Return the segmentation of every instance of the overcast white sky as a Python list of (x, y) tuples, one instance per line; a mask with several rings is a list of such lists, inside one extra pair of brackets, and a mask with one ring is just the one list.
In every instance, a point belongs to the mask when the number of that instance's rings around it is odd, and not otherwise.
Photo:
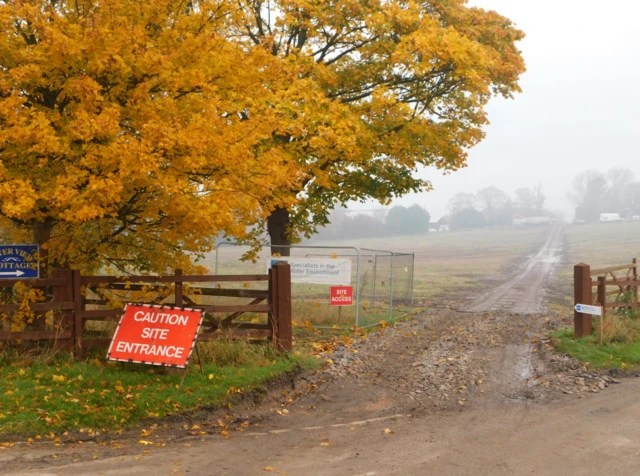
[[(424, 194), (407, 196), (393, 203), (406, 205), (417, 203), (428, 209), (432, 216), (445, 215), (447, 200), (459, 191), (474, 192), (483, 187), (495, 185), (511, 194), (516, 188), (543, 184), (548, 207), (564, 211), (567, 218), (572, 218), (572, 208), (565, 195), (575, 174), (588, 167), (604, 171), (613, 166), (630, 167), (640, 179), (640, 156), (637, 143), (640, 138), (640, 43), (638, 22), (640, 18), (640, 0), (631, 0), (473, 0), (472, 4), (498, 12), (514, 21), (528, 36), (520, 45), (529, 69), (520, 82), (524, 92), (512, 100), (494, 99), (488, 108), (491, 124), (487, 129), (487, 138), (471, 151), (467, 168), (445, 177), (435, 169), (425, 169), (418, 174), (432, 181), (435, 191)], [(379, 208), (377, 204), (352, 204), (351, 209)]]

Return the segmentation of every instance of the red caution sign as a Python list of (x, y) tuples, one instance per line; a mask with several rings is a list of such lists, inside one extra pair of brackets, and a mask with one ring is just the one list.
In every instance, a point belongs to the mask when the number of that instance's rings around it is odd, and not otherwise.
[(113, 337), (107, 356), (107, 360), (121, 361), (146, 364), (186, 368), (191, 354), (195, 346), (197, 337), (204, 315), (202, 310), (163, 306), (136, 304), (126, 304), (121, 319)]
[(332, 286), (330, 289), (330, 302), (331, 306), (353, 306), (353, 290), (352, 286)]

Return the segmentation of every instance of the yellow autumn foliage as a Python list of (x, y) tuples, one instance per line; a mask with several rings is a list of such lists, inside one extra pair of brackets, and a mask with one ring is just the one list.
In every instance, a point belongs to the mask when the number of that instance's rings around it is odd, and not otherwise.
[[(431, 185), (415, 176), (418, 167), (434, 167), (448, 173), (465, 167), (468, 150), (484, 138), (483, 128), (488, 122), (485, 106), (494, 95), (508, 97), (520, 90), (518, 81), (526, 66), (516, 43), (525, 36), (506, 18), (495, 12), (469, 6), (466, 0), (273, 0), (237, 3), (239, 11), (230, 31), (248, 49), (261, 44), (285, 65), (298, 68), (301, 74), (293, 89), (304, 88), (290, 113), (303, 118), (304, 134), (294, 136), (283, 133), (270, 142), (270, 147), (279, 147), (284, 143), (297, 162), (303, 178), (299, 186), (282, 190), (279, 196), (292, 205), (273, 211), (266, 226), (273, 244), (284, 244), (327, 223), (328, 214), (335, 205), (354, 200), (376, 199), (384, 204), (405, 193), (429, 190)], [(272, 252), (288, 253), (286, 248), (272, 247)]]
[(278, 146), (263, 150), (263, 143), (293, 120), (273, 106), (291, 74), (261, 47), (247, 48), (226, 39), (219, 33), (228, 29), (235, 13), (231, 2), (158, 0), (149, 3), (134, 0), (84, 1), (25, 0), (0, 2), (0, 226), (11, 240), (42, 243), (44, 257), (49, 263), (93, 271), (107, 264), (123, 269), (158, 271), (189, 264), (187, 253), (207, 251), (218, 234), (243, 237), (247, 225), (260, 221), (273, 207), (286, 205), (288, 197), (277, 198), (274, 190), (287, 189), (298, 181), (297, 167)]
[(413, 172), (426, 165), (450, 172), (466, 166), (467, 151), (481, 140), (488, 121), (485, 106), (493, 96), (511, 97), (525, 68), (517, 43), (525, 35), (498, 13), (468, 6), (466, 0), (276, 0), (266, 1), (92, 0), (23, 0), (0, 2), (0, 227), (13, 241), (42, 243), (45, 262), (93, 271), (108, 265), (119, 269), (162, 272), (175, 267), (190, 268), (192, 257), (208, 250), (219, 235), (250, 239), (268, 230), (273, 244), (283, 244), (326, 223), (329, 211), (338, 203), (373, 198), (385, 203), (404, 193), (431, 188)]

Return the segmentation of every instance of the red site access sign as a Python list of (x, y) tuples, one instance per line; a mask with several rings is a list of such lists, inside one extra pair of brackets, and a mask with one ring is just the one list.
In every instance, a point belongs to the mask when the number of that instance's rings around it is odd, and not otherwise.
[(352, 286), (332, 286), (330, 289), (330, 302), (331, 306), (349, 306), (353, 305), (353, 290)]
[(121, 318), (110, 345), (107, 355), (107, 360), (186, 368), (191, 354), (195, 345), (204, 314), (202, 310), (175, 307), (127, 303), (125, 307)]

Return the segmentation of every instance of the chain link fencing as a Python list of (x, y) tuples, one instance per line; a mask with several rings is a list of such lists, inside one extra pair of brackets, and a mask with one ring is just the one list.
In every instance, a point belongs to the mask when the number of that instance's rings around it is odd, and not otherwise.
[[(301, 282), (292, 273), (292, 298), (293, 318), (296, 325), (320, 328), (338, 328), (369, 327), (396, 320), (413, 312), (413, 285), (415, 258), (413, 253), (399, 253), (383, 250), (359, 249), (354, 247), (291, 245), (290, 257), (314, 267), (319, 263), (330, 263), (335, 259), (337, 263), (350, 264), (350, 272), (344, 270), (335, 285), (350, 284), (353, 288), (353, 306), (332, 306), (330, 299), (331, 283)], [(215, 274), (265, 274), (272, 260), (288, 259), (271, 256), (269, 246), (226, 243), (220, 243), (212, 256), (203, 263)], [(245, 287), (265, 286), (264, 283), (244, 283)]]

